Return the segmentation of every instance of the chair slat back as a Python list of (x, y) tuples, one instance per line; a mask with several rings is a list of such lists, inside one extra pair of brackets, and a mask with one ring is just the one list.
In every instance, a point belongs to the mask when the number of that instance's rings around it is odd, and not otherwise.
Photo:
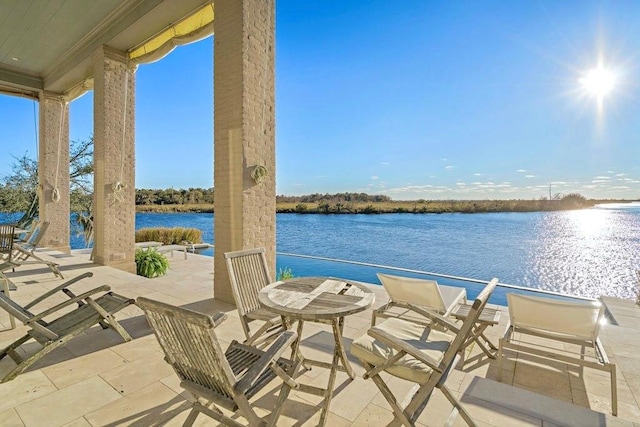
[(213, 319), (208, 315), (190, 310), (139, 297), (135, 303), (144, 311), (148, 321), (156, 336), (165, 354), (167, 362), (172, 365), (181, 380), (190, 382), (205, 388), (230, 399), (233, 399), (233, 389), (236, 379), (216, 337)]
[(399, 303), (409, 303), (431, 308), (439, 313), (443, 313), (447, 310), (437, 282), (436, 281), (406, 277), (390, 275), (378, 273), (377, 275), (382, 284), (392, 301)]
[(260, 290), (272, 282), (271, 276), (268, 269), (264, 247), (253, 249), (224, 253), (224, 256), (226, 261), (235, 301), (241, 317), (257, 309), (261, 308), (258, 297)]
[(39, 223), (36, 229), (32, 235), (27, 243), (34, 248), (38, 246), (42, 240), (50, 224), (47, 220), (43, 222)]
[(0, 224), (0, 254), (8, 254), (8, 261), (10, 261), (13, 248), (14, 237), (15, 225), (11, 224)]
[(507, 298), (511, 324), (515, 327), (533, 329), (539, 332), (546, 332), (563, 335), (567, 338), (581, 340), (595, 341), (598, 337), (605, 308), (599, 301), (570, 301), (511, 293), (507, 293)]
[(495, 278), (490, 281), (475, 299), (468, 314), (455, 338), (445, 353), (441, 363), (447, 370), (451, 368), (453, 362), (457, 354), (468, 339), (472, 332), (473, 328), (486, 305), (498, 282), (498, 278)]

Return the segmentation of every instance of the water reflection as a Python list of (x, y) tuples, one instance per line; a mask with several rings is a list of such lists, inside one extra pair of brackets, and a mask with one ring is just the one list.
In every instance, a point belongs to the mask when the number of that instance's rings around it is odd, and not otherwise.
[(527, 277), (529, 281), (537, 280), (541, 289), (558, 291), (569, 294), (590, 297), (606, 295), (628, 298), (633, 297), (636, 282), (635, 270), (640, 268), (640, 224), (638, 212), (597, 209), (579, 211), (560, 212), (547, 215), (541, 218), (536, 227), (538, 238), (536, 243), (530, 247)]

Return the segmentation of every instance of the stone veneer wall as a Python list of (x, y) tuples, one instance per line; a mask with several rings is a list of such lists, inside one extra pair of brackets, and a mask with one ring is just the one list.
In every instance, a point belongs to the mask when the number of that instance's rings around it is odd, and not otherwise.
[[(223, 256), (225, 252), (255, 247), (266, 247), (267, 259), (273, 274), (275, 267), (275, 89), (274, 57), (275, 43), (275, 4), (273, 0), (217, 0), (215, 6), (214, 62), (214, 159), (215, 212), (214, 229), (216, 247), (214, 265), (215, 272), (214, 294), (217, 299), (234, 302), (227, 271)], [(250, 174), (258, 165), (266, 167), (267, 174), (263, 182), (255, 183)]]
[[(94, 231), (94, 261), (99, 264), (112, 266), (135, 274), (134, 246), (135, 216), (135, 70), (127, 65), (125, 53), (104, 46), (96, 52), (94, 59)], [(122, 188), (117, 188), (118, 183), (123, 184)]]
[[(40, 244), (42, 246), (68, 253), (70, 253), (70, 218), (69, 135), (69, 109), (67, 105), (59, 94), (45, 92), (40, 95), (39, 110), (39, 165), (38, 170), (40, 191), (39, 204), (39, 217), (41, 221), (48, 221), (50, 225)], [(56, 189), (58, 198), (54, 197), (54, 189)]]

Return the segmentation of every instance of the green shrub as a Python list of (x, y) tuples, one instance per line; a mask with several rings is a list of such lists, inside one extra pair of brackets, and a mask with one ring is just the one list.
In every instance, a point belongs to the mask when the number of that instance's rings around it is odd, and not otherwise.
[(135, 253), (136, 271), (137, 274), (148, 278), (152, 278), (165, 275), (169, 265), (166, 257), (153, 248), (144, 249), (138, 248)]
[(280, 268), (277, 274), (276, 280), (279, 281), (290, 279), (294, 277), (292, 270), (289, 268)]
[(181, 244), (184, 240), (193, 243), (202, 243), (202, 231), (196, 228), (186, 228), (182, 227), (166, 228), (160, 227), (158, 228), (145, 228), (135, 231), (135, 241), (137, 242), (156, 241), (161, 242), (165, 245), (176, 244)]

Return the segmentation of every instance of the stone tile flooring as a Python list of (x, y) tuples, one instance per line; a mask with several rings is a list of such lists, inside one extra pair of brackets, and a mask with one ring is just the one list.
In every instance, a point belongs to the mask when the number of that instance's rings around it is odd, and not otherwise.
[[(180, 426), (188, 413), (190, 395), (182, 390), (172, 369), (164, 362), (162, 353), (140, 309), (131, 305), (116, 316), (135, 339), (127, 344), (113, 331), (93, 328), (47, 356), (14, 380), (0, 385), (0, 426)], [(504, 365), (504, 383), (497, 382), (497, 363), (483, 355), (477, 347), (472, 347), (463, 366), (449, 376), (448, 385), (463, 403), (479, 426), (558, 425), (585, 426), (640, 426), (640, 310), (633, 302), (607, 298), (605, 302), (618, 325), (606, 325), (601, 336), (609, 355), (618, 365), (619, 417), (610, 416), (609, 379), (603, 372), (586, 369), (582, 371), (559, 363), (541, 364), (524, 357), (512, 359)], [(107, 283), (116, 292), (134, 298), (142, 296), (212, 314), (220, 310), (230, 316), (216, 331), (225, 348), (232, 339), (243, 340), (235, 307), (213, 298), (213, 258), (190, 254), (185, 261), (182, 257), (170, 258), (171, 269), (164, 278), (147, 279), (107, 267), (92, 265), (86, 253), (76, 252), (71, 256), (41, 250), (42, 256), (59, 263), (67, 280), (89, 270), (95, 275), (73, 286), (80, 291)], [(354, 426), (385, 425), (394, 419), (390, 407), (372, 382), (362, 379), (363, 368), (353, 357), (351, 362), (358, 376), (349, 382), (345, 373), (339, 373), (327, 426)], [(63, 282), (44, 268), (21, 268), (8, 275), (18, 288), (10, 297), (23, 304)], [(284, 426), (309, 426), (318, 424), (321, 402), (317, 397), (294, 391), (286, 404), (278, 424)], [(313, 358), (330, 361), (333, 343), (332, 335), (324, 325), (307, 323), (305, 327), (302, 351)], [(417, 423), (422, 426), (443, 425), (452, 409), (441, 393), (436, 392)], [(345, 345), (368, 330), (372, 313), (368, 311), (346, 318)], [(276, 400), (277, 388), (275, 383), (254, 400), (260, 415), (267, 415)], [(328, 373), (319, 367), (304, 375), (304, 381), (314, 385), (325, 386)], [(0, 331), (0, 345), (4, 347), (23, 334), (26, 328), (19, 326), (14, 330)], [(489, 329), (488, 334), (494, 342), (504, 332), (508, 312), (503, 311), (500, 325)], [(389, 376), (389, 385), (394, 393), (406, 393), (411, 384)], [(376, 297), (376, 308), (387, 300), (381, 287), (371, 285)], [(0, 376), (15, 366), (9, 357), (0, 361)], [(195, 422), (199, 427), (218, 424), (201, 414)], [(8, 315), (0, 312), (0, 329), (9, 327)], [(26, 353), (33, 351), (36, 344), (26, 344), (20, 350)], [(454, 425), (466, 425), (459, 416)], [(58, 297), (42, 308), (63, 300)]]

